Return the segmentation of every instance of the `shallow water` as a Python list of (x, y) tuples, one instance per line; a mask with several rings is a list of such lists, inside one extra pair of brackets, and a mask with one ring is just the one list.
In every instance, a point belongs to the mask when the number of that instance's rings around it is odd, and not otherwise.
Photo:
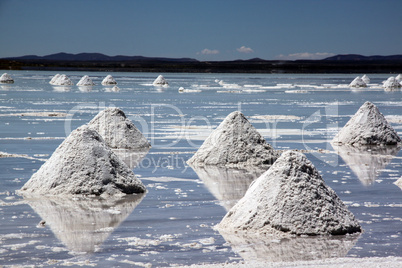
[[(107, 73), (65, 72), (75, 84), (87, 73), (97, 85), (89, 88), (51, 86), (48, 82), (56, 72), (32, 71), (9, 71), (16, 82), (10, 85), (0, 85), (0, 152), (4, 157), (0, 158), (0, 264), (49, 266), (60, 265), (157, 266), (169, 266), (174, 264), (219, 263), (235, 260), (251, 260), (286, 261), (335, 257), (402, 256), (402, 192), (394, 183), (402, 174), (402, 152), (398, 150), (383, 152), (347, 152), (333, 149), (329, 141), (366, 100), (374, 102), (396, 130), (402, 136), (402, 91), (384, 92), (380, 83), (388, 78), (388, 74), (370, 74), (371, 83), (367, 89), (353, 90), (347, 87), (356, 75), (344, 74), (319, 75), (263, 74), (164, 74), (170, 87), (153, 87), (152, 82), (160, 74), (150, 73), (112, 73), (118, 84), (120, 92), (113, 92), (110, 87), (99, 85)], [(252, 241), (220, 234), (212, 228), (243, 193), (252, 179), (260, 173), (252, 171), (194, 170), (185, 163), (194, 153), (213, 129), (233, 110), (240, 110), (276, 149), (303, 149), (322, 175), (325, 181), (349, 207), (364, 228), (364, 234), (354, 236), (278, 241)], [(131, 163), (135, 173), (148, 188), (148, 193), (135, 199), (116, 202), (82, 202), (71, 200), (25, 200), (15, 193), (49, 157), (70, 131), (88, 122), (100, 111), (109, 106), (120, 107), (154, 146), (138, 164)], [(132, 156), (126, 155), (125, 162), (133, 160)], [(181, 87), (187, 90), (183, 94), (177, 91)], [(38, 225), (41, 220), (47, 221), (44, 225)]]

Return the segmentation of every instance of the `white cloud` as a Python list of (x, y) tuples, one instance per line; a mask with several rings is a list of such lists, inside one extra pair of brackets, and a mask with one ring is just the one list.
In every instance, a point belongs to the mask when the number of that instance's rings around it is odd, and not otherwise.
[(298, 60), (302, 59), (311, 60), (317, 60), (322, 59), (336, 55), (334, 53), (330, 53), (324, 52), (325, 53), (320, 52), (314, 53), (305, 52), (303, 53), (297, 53), (285, 55), (281, 54), (275, 57), (276, 59), (283, 60)]
[(196, 53), (198, 54), (207, 55), (214, 55), (219, 54), (219, 50), (213, 50), (205, 48), (206, 49), (204, 49), (200, 52)]
[(243, 53), (252, 53), (254, 52), (253, 49), (252, 49), (248, 47), (243, 46), (239, 48), (237, 48), (237, 50), (238, 52)]

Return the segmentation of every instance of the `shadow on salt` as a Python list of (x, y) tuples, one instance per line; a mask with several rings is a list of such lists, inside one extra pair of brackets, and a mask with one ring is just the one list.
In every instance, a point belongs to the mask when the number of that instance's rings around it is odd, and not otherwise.
[(380, 174), (380, 170), (384, 169), (392, 160), (398, 153), (402, 148), (398, 146), (391, 146), (381, 147), (377, 146), (361, 147), (357, 148), (349, 145), (344, 145), (338, 146), (334, 144), (331, 144), (336, 153), (339, 155), (350, 168), (358, 178), (364, 186), (372, 185)]
[(146, 194), (138, 194), (136, 195), (130, 195), (120, 198), (112, 198), (104, 199), (96, 197), (63, 197), (41, 198), (34, 198), (24, 197), (25, 200), (32, 208), (45, 222), (44, 227), (49, 226), (54, 235), (66, 246), (71, 253), (75, 254), (92, 253), (98, 251), (101, 245), (118, 226), (129, 216), (142, 200)]

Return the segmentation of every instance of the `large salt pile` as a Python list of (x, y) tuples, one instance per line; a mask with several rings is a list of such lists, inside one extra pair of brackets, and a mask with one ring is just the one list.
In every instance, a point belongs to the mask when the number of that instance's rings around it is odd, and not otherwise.
[(58, 80), (61, 75), (59, 74), (57, 74), (53, 76), (49, 83), (49, 84), (54, 85), (55, 85), (56, 81)]
[(88, 124), (90, 128), (98, 132), (103, 138), (108, 146), (112, 148), (131, 149), (146, 149), (151, 147), (150, 143), (147, 140), (144, 136), (136, 127), (126, 116), (124, 112), (118, 108), (107, 108), (94, 117)]
[(88, 75), (84, 75), (79, 81), (77, 84), (77, 86), (94, 86), (95, 84), (92, 80)]
[(160, 75), (154, 80), (153, 85), (162, 86), (160, 85), (164, 86), (168, 85), (168, 83), (165, 78), (161, 75)]
[(366, 83), (363, 80), (363, 79), (358, 76), (358, 77), (355, 78), (349, 85), (349, 87), (367, 87)]
[(359, 109), (356, 113), (337, 134), (332, 141), (336, 145), (347, 144), (354, 146), (371, 145), (396, 145), (402, 141), (396, 132), (389, 124), (385, 118), (374, 104), (366, 101)]
[(217, 227), (218, 231), (231, 232), (244, 232), (251, 235), (258, 234), (272, 234), (280, 236), (295, 235), (340, 235), (362, 231), (359, 223), (332, 189), (325, 185), (324, 181), (318, 171), (313, 165), (302, 153), (293, 151), (285, 151), (267, 171), (254, 181), (244, 196), (224, 217)]
[(10, 84), (15, 82), (14, 81), (12, 77), (8, 74), (7, 73), (3, 73), (0, 78), (0, 83), (6, 83)]
[(397, 89), (401, 87), (402, 86), (399, 82), (395, 77), (390, 77), (385, 81), (383, 83), (383, 87), (387, 90)]
[(370, 79), (365, 73), (361, 78), (365, 84), (369, 84), (370, 83)]
[(114, 78), (110, 75), (108, 75), (102, 80), (101, 84), (104, 85), (117, 85), (117, 83)]
[(99, 195), (103, 194), (114, 195), (140, 193), (146, 192), (146, 188), (130, 169), (117, 156), (106, 144), (100, 135), (95, 131), (84, 125), (73, 131), (55, 151), (52, 155), (19, 191), (22, 194), (55, 195), (72, 195), (76, 194), (89, 195)]
[(193, 166), (218, 165), (232, 167), (243, 167), (252, 165), (259, 166), (263, 165), (267, 166), (271, 165), (279, 157), (279, 153), (269, 144), (265, 140), (260, 134), (245, 117), (241, 112), (235, 111), (228, 115), (224, 120), (210, 135), (194, 155), (189, 159), (187, 163)]
[(53, 83), (53, 85), (67, 86), (72, 85), (73, 85), (73, 82), (64, 74), (61, 75), (56, 79), (55, 80)]

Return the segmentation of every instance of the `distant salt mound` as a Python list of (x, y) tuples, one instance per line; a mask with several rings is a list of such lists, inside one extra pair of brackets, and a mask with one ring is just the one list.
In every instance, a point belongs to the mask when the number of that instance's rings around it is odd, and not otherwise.
[(118, 195), (125, 194), (142, 193), (146, 191), (145, 187), (142, 183), (134, 174), (105, 143), (101, 136), (95, 131), (85, 125), (73, 131), (55, 151), (52, 155), (19, 191), (22, 194), (49, 195), (99, 195), (103, 194), (110, 195)]
[(369, 84), (370, 83), (370, 79), (366, 74), (361, 77), (361, 78), (365, 84)]
[(363, 231), (353, 215), (330, 187), (326, 186), (318, 171), (308, 159), (301, 153), (293, 151), (285, 151), (267, 171), (254, 181), (242, 199), (231, 209), (217, 226), (217, 230), (231, 233), (244, 232), (252, 235), (257, 234), (271, 234), (280, 236), (295, 235), (341, 235)]
[(83, 76), (77, 84), (77, 86), (94, 86), (95, 84), (92, 80), (88, 75), (84, 75), (86, 76)]
[(120, 90), (120, 88), (115, 85), (111, 90), (114, 92), (119, 92)]
[(168, 83), (165, 78), (161, 75), (160, 75), (154, 80), (153, 85), (159, 86), (163, 85), (161, 86), (167, 86), (168, 84)]
[(126, 116), (124, 112), (118, 108), (107, 108), (94, 117), (88, 124), (90, 128), (98, 132), (103, 138), (108, 146), (112, 148), (129, 149), (144, 149), (152, 147), (147, 140), (143, 135), (136, 127)]
[(7, 73), (3, 73), (0, 78), (0, 83), (6, 83), (10, 84), (15, 82), (14, 81), (12, 77), (8, 74)]
[(346, 144), (359, 147), (359, 146), (374, 145), (396, 145), (402, 141), (394, 129), (390, 125), (375, 105), (367, 101), (359, 109), (356, 113), (337, 134), (334, 138), (332, 142), (337, 145)]
[(355, 88), (363, 87), (367, 87), (366, 83), (363, 80), (363, 79), (358, 76), (358, 77), (355, 78), (349, 85), (349, 87), (357, 87)]
[(57, 74), (53, 76), (49, 83), (49, 84), (54, 85), (55, 85), (56, 81), (58, 80), (61, 75), (59, 74)]
[(117, 83), (114, 78), (110, 75), (108, 75), (102, 80), (101, 84), (104, 85), (117, 85)]
[(397, 75), (395, 79), (400, 82), (402, 82), (402, 74), (398, 74), (398, 77)]
[(395, 184), (400, 188), (401, 188), (402, 191), (402, 177), (401, 177), (395, 182), (393, 183)]
[(244, 116), (241, 112), (235, 111), (228, 115), (224, 120), (210, 135), (204, 142), (197, 152), (186, 162), (194, 166), (217, 165), (231, 167), (243, 167), (251, 165), (258, 166), (264, 165), (267, 166), (272, 165), (275, 160), (279, 157), (279, 153), (269, 144), (265, 140), (261, 135)]
[(69, 78), (69, 77), (64, 74), (60, 75), (53, 83), (53, 85), (62, 86), (68, 86), (73, 85), (73, 83)]
[(402, 86), (399, 81), (400, 80), (398, 80), (394, 77), (390, 77), (384, 82), (383, 83), (383, 87), (386, 89), (397, 89), (402, 87)]

